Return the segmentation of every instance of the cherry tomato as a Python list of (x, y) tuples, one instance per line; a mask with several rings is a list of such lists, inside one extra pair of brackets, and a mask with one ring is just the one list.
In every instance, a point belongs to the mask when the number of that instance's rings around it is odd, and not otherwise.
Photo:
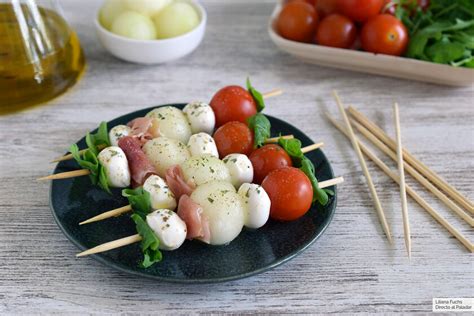
[(273, 144), (269, 144), (261, 147), (262, 148), (257, 149), (250, 154), (249, 159), (251, 160), (254, 170), (254, 183), (261, 183), (266, 176), (272, 171), (279, 168), (290, 166), (292, 166), (292, 162), (289, 156), (283, 148), (277, 145)]
[(219, 90), (213, 97), (210, 103), (216, 118), (216, 127), (222, 126), (224, 124), (231, 121), (239, 121), (246, 124), (247, 123), (247, 119), (257, 113), (257, 109), (255, 101), (249, 92), (240, 86), (228, 86)]
[(270, 218), (283, 221), (289, 221), (297, 219), (304, 215), (311, 207), (313, 195), (313, 191), (311, 183), (307, 176), (299, 169), (291, 167), (285, 167), (273, 171), (269, 173), (262, 183), (262, 186), (269, 196), (271, 201)]
[(247, 125), (243, 123), (237, 121), (233, 121), (225, 124), (218, 128), (215, 133), (213, 137), (217, 147), (220, 157), (222, 158), (232, 153), (239, 153), (249, 155), (253, 148), (253, 135), (251, 131)]
[(384, 3), (384, 0), (338, 0), (338, 6), (339, 12), (354, 21), (363, 22), (376, 15), (380, 13)]
[(283, 37), (290, 40), (301, 42), (311, 42), (317, 25), (318, 17), (316, 10), (313, 5), (300, 1), (294, 1), (296, 2), (291, 2), (285, 5), (279, 15), (276, 22), (276, 27), (279, 34)]
[(320, 17), (324, 17), (334, 13), (338, 13), (338, 5), (337, 0), (316, 0), (316, 8), (318, 13)]
[(320, 23), (317, 30), (316, 37), (316, 42), (321, 45), (340, 48), (349, 48), (353, 45), (355, 41), (357, 36), (357, 32), (355, 24), (349, 19), (344, 16), (337, 14), (332, 14), (323, 19)]
[(288, 1), (287, 2), (287, 3), (294, 2), (299, 2), (297, 1), (304, 2), (305, 2), (311, 5), (315, 5), (315, 2), (317, 2), (317, 0), (290, 0)]
[(388, 14), (382, 14), (374, 17), (367, 21), (363, 27), (361, 33), (361, 43), (364, 50), (369, 52), (383, 54), (399, 56), (403, 54), (407, 46), (409, 38), (407, 30), (403, 23), (393, 16)]

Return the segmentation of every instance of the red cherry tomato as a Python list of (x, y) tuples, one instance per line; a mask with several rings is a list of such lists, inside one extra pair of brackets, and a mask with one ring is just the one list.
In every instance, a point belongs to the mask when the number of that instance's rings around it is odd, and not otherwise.
[(253, 135), (251, 131), (247, 125), (243, 123), (237, 121), (233, 121), (225, 124), (218, 128), (215, 132), (213, 136), (215, 142), (220, 156), (222, 158), (232, 153), (239, 153), (249, 155), (253, 148)]
[(240, 86), (228, 86), (221, 89), (215, 94), (210, 103), (216, 118), (216, 127), (222, 126), (224, 124), (231, 121), (239, 121), (246, 124), (247, 123), (247, 119), (257, 113), (257, 109), (255, 101), (249, 92)]
[(316, 0), (316, 8), (318, 13), (320, 17), (324, 17), (334, 13), (338, 13), (338, 5), (337, 0)]
[(313, 5), (301, 1), (289, 2), (284, 6), (279, 15), (276, 22), (276, 27), (279, 34), (283, 37), (290, 40), (301, 42), (311, 42), (317, 25), (318, 17), (316, 10)]
[(292, 162), (289, 156), (283, 148), (277, 145), (273, 144), (269, 144), (261, 147), (262, 148), (257, 149), (250, 154), (249, 159), (251, 160), (254, 170), (254, 183), (261, 183), (266, 176), (272, 171), (283, 167), (292, 166)]
[(291, 0), (287, 1), (287, 3), (294, 2), (299, 2), (297, 1), (304, 2), (305, 2), (311, 5), (315, 5), (315, 2), (318, 0)]
[(384, 3), (384, 0), (338, 0), (338, 8), (340, 13), (355, 21), (359, 22), (363, 22), (376, 15), (380, 13)]
[(374, 17), (367, 21), (363, 27), (361, 33), (361, 43), (364, 50), (369, 52), (383, 54), (400, 56), (404, 53), (408, 43), (409, 38), (407, 30), (403, 23), (393, 16), (388, 14), (382, 14)]
[(291, 167), (286, 167), (275, 170), (268, 174), (262, 183), (262, 186), (269, 196), (271, 201), (270, 218), (283, 221), (289, 221), (297, 219), (304, 215), (311, 207), (313, 195), (313, 191), (311, 183), (307, 176), (299, 169)]
[(316, 37), (316, 42), (321, 45), (340, 48), (349, 48), (353, 45), (355, 41), (357, 36), (357, 32), (355, 24), (349, 19), (344, 16), (337, 14), (332, 14), (323, 19), (320, 23), (317, 30)]

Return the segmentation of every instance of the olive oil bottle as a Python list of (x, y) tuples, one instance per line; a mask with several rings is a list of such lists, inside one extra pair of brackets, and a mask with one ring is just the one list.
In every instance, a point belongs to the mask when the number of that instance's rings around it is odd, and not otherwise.
[[(15, 112), (37, 104), (45, 102), (61, 94), (77, 82), (85, 66), (84, 56), (77, 36), (60, 14), (60, 9), (52, 6), (39, 6), (36, 1), (24, 1), (12, 0), (6, 3), (0, 1), (0, 115)], [(56, 1), (50, 2), (57, 5)]]

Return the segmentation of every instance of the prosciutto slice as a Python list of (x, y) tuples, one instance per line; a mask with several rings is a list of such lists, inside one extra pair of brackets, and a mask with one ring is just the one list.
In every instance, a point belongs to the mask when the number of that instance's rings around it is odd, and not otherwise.
[(173, 193), (176, 199), (179, 200), (181, 196), (186, 195), (191, 195), (195, 188), (195, 185), (191, 182), (185, 181), (182, 169), (178, 164), (167, 169), (165, 176), (166, 181), (170, 189)]
[(132, 136), (125, 136), (118, 141), (118, 145), (124, 152), (127, 158), (131, 174), (132, 182), (131, 184), (133, 188), (143, 185), (147, 178), (152, 175), (158, 175), (154, 167), (149, 160), (141, 148), (141, 144), (140, 141)]
[(187, 239), (192, 239), (196, 238), (206, 243), (210, 243), (210, 239), (211, 235), (210, 233), (209, 222), (203, 213), (203, 209), (200, 205), (195, 202), (187, 195), (182, 195), (179, 201), (177, 215), (186, 223), (187, 229)]
[(131, 129), (131, 136), (133, 136), (139, 140), (141, 145), (143, 146), (148, 140), (153, 139), (153, 138), (159, 136), (157, 135), (153, 135), (150, 131), (150, 130), (153, 125), (153, 119), (151, 118), (144, 117), (140, 117), (131, 121), (127, 124)]

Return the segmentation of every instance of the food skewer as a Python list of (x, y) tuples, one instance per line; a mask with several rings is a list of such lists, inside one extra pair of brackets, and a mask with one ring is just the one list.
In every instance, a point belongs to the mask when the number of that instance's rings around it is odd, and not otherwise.
[(393, 107), (394, 115), (394, 120), (396, 133), (397, 153), (397, 159), (399, 175), (400, 195), (402, 208), (402, 212), (405, 244), (409, 259), (411, 257), (411, 237), (409, 220), (407, 204), (406, 189), (404, 167), (402, 148), (401, 133), (399, 113), (398, 103), (394, 103)]
[[(454, 227), (443, 217), (434, 209), (419, 195), (408, 185), (406, 185), (406, 190), (409, 195), (424, 209), (437, 221), (453, 235), (457, 239), (472, 253), (474, 250), (474, 245), (458, 230)], [(370, 150), (365, 146), (362, 142), (358, 141), (360, 147), (363, 153), (370, 159), (385, 173), (397, 183), (399, 183), (400, 179), (396, 173), (394, 172), (386, 165)], [(349, 134), (347, 130), (335, 119), (330, 115), (327, 112), (326, 115), (330, 122), (347, 137), (349, 138)]]
[(392, 243), (392, 239), (390, 231), (385, 215), (384, 211), (382, 207), (377, 193), (370, 174), (360, 148), (359, 146), (359, 142), (353, 131), (352, 127), (344, 108), (340, 99), (336, 91), (332, 91), (340, 112), (343, 117), (351, 142), (356, 153), (368, 184), (375, 207), (382, 227), (390, 244)]
[[(403, 149), (403, 158), (420, 173), (441, 189), (450, 197), (468, 211), (474, 214), (474, 204), (466, 197), (449, 184), (437, 174), (415, 157), (407, 150)], [(396, 146), (395, 141), (386, 134), (382, 129), (352, 106), (350, 106), (348, 110), (352, 117), (369, 130), (384, 143), (393, 150), (396, 150)]]
[[(474, 227), (474, 219), (459, 206), (454, 202), (450, 199), (441, 191), (434, 185), (424, 177), (406, 161), (404, 161), (404, 169), (414, 178), (429, 191), (438, 198), (450, 209), (454, 212), (464, 220), (472, 227)], [(351, 121), (355, 128), (379, 149), (390, 157), (392, 160), (397, 161), (396, 153), (392, 150), (367, 129), (355, 120), (351, 119)]]
[[(143, 238), (138, 234), (133, 235), (119, 239), (102, 244), (84, 251), (80, 253), (76, 254), (76, 257), (81, 257), (99, 253), (107, 251), (129, 245), (135, 243), (140, 242)], [(321, 189), (333, 186), (341, 183), (344, 181), (343, 177), (339, 177), (320, 182), (319, 185)]]

